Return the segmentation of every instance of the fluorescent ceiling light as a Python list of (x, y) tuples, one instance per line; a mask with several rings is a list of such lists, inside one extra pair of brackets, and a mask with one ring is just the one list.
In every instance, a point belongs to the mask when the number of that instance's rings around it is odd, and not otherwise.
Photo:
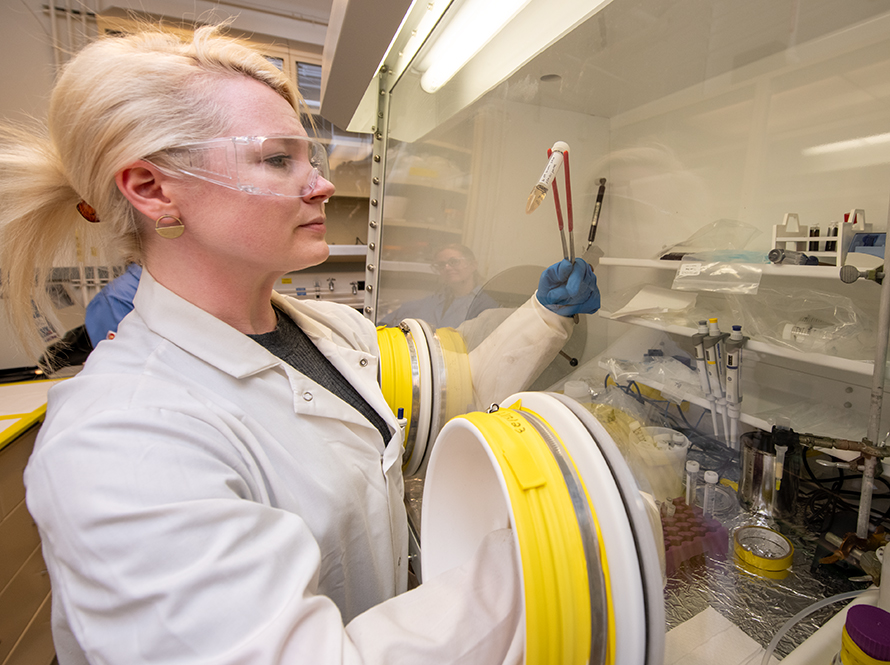
[(804, 149), (801, 153), (806, 156), (829, 154), (890, 143), (890, 133), (874, 135), (832, 143), (824, 144)]
[(466, 0), (457, 11), (443, 31), (434, 38), (434, 42), (424, 59), (420, 70), (425, 70), (421, 78), (421, 86), (427, 93), (433, 93), (445, 84), (507, 24), (528, 4), (530, 0)]

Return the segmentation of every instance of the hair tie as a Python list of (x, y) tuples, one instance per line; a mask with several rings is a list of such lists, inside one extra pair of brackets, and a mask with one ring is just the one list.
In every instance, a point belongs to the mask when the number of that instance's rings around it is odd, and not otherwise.
[(75, 206), (80, 215), (87, 221), (91, 223), (99, 223), (100, 221), (94, 208), (83, 200), (82, 200)]

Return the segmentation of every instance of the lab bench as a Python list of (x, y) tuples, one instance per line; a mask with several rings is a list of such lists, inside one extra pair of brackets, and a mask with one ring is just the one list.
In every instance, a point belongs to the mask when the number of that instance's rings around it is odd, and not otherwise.
[(58, 381), (38, 381), (0, 385), (0, 471), (0, 662), (4, 665), (46, 665), (52, 662), (55, 655), (50, 626), (51, 599), (50, 582), (42, 556), (38, 530), (26, 507), (23, 474), (45, 414), (47, 390)]

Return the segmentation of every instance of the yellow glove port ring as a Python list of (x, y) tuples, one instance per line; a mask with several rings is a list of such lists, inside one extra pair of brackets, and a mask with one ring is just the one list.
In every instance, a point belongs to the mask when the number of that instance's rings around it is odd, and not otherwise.
[(415, 448), (421, 404), (418, 359), (416, 350), (401, 328), (378, 327), (377, 332), (378, 344), (380, 351), (380, 381), (381, 389), (388, 405), (396, 416), (407, 421), (404, 432), (405, 450), (403, 456), (403, 467), (409, 466)]
[(521, 411), (502, 409), (492, 414), (474, 413), (453, 419), (445, 426), (434, 449), (427, 476), (422, 509), (423, 538), (422, 543), (425, 574), (434, 575), (470, 557), (487, 532), (512, 525), (522, 566), (521, 576), (525, 611), (526, 664), (587, 664), (591, 653), (592, 617), (590, 588), (583, 538), (570, 493), (559, 465), (546, 441)]
[[(570, 455), (554, 430), (538, 415), (517, 403), (513, 408), (517, 408), (535, 429), (548, 446), (558, 465), (571, 498), (582, 540), (587, 572), (591, 613), (591, 646), (590, 663), (605, 663), (612, 665), (615, 661), (614, 645), (615, 633), (615, 618), (611, 606), (611, 588), (604, 544), (601, 538), (601, 531), (586, 488)], [(606, 608), (606, 612), (599, 612), (599, 608)]]

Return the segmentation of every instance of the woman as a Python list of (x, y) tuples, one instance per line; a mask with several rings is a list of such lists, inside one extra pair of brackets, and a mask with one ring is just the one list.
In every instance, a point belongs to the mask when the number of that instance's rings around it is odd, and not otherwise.
[[(324, 205), (335, 189), (327, 179), (325, 148), (308, 137), (300, 121), (298, 96), (289, 80), (257, 54), (211, 28), (201, 28), (191, 44), (157, 33), (102, 39), (85, 48), (64, 68), (52, 96), (47, 138), (4, 128), (0, 175), (4, 292), (22, 322), (30, 321), (31, 301), (40, 302), (40, 284), (33, 281), (73, 242), (74, 228), (103, 232), (121, 242), (123, 254), (144, 266), (133, 309), (121, 323), (114, 339), (100, 342), (81, 373), (50, 391), (47, 417), (26, 472), (27, 504), (38, 525), (53, 587), (53, 629), (59, 663), (169, 663), (512, 662), (521, 657), (518, 587), (509, 538), (495, 531), (468, 565), (407, 593), (407, 544), (401, 473), (402, 434), (377, 385), (377, 350), (374, 326), (347, 306), (287, 299), (271, 291), (280, 274), (318, 264), (327, 257)], [(565, 338), (564, 317), (537, 316), (557, 345)], [(568, 300), (580, 302), (591, 295), (586, 281)]]

